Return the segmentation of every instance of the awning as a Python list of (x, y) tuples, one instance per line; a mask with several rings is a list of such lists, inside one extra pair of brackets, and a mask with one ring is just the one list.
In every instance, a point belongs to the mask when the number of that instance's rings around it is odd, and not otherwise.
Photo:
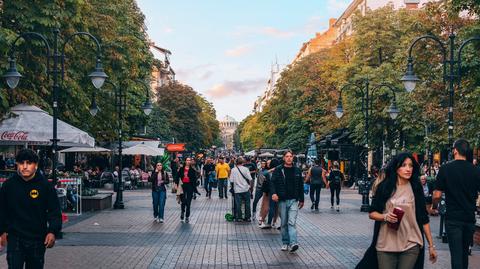
[(139, 155), (156, 156), (160, 156), (164, 155), (164, 149), (162, 148), (155, 148), (148, 146), (144, 144), (139, 144), (132, 147), (123, 150), (122, 153), (124, 155)]
[[(24, 104), (20, 104), (13, 107), (3, 118), (0, 124), (0, 145), (51, 145), (53, 136), (53, 117), (46, 112), (35, 106), (31, 106)], [(58, 146), (73, 147), (73, 146), (88, 147), (94, 147), (95, 143), (94, 138), (87, 133), (79, 129), (60, 120), (57, 120), (57, 138), (59, 139)]]
[(94, 148), (88, 147), (73, 147), (69, 148), (59, 151), (61, 153), (70, 153), (74, 152), (85, 153), (100, 153), (111, 152), (111, 150), (101, 147), (92, 147)]

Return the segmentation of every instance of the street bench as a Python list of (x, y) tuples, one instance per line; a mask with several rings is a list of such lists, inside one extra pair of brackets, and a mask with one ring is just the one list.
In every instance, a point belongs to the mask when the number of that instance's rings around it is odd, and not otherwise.
[(113, 193), (109, 192), (110, 193), (99, 193), (95, 195), (91, 196), (82, 196), (82, 209), (84, 212), (91, 211), (96, 211), (101, 210), (108, 209), (112, 208), (112, 199)]

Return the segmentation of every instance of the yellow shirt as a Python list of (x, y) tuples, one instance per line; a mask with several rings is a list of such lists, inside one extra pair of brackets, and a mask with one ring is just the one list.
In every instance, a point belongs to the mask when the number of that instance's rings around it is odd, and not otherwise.
[(218, 179), (226, 179), (229, 177), (229, 173), (230, 169), (229, 165), (226, 163), (220, 164), (222, 163), (218, 163), (215, 168), (216, 174)]

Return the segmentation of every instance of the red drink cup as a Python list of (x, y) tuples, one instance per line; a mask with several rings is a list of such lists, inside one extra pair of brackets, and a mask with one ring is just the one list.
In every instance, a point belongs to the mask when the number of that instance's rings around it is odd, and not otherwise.
[(399, 207), (395, 207), (393, 210), (393, 212), (396, 216), (397, 218), (397, 222), (395, 223), (388, 223), (388, 227), (393, 228), (391, 229), (397, 230), (399, 229), (400, 223), (403, 217), (404, 213), (405, 213), (403, 209)]

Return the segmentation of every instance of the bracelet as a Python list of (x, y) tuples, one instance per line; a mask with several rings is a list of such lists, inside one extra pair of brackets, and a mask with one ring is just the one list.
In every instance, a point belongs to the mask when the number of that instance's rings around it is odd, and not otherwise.
[(435, 248), (436, 246), (435, 245), (431, 245), (431, 246), (428, 247), (430, 248)]
[(387, 214), (384, 214), (384, 222), (387, 222)]

